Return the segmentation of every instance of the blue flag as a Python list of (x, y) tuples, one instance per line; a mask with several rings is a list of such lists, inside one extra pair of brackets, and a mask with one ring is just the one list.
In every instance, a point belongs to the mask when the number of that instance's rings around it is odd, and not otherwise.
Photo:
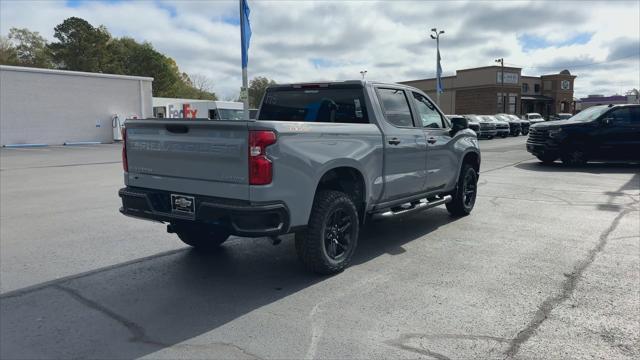
[(249, 18), (250, 13), (250, 9), (246, 0), (241, 0), (241, 34), (242, 56), (242, 67), (246, 69), (248, 62), (248, 51), (250, 43), (251, 35), (251, 28)]
[(444, 92), (444, 88), (442, 84), (441, 75), (442, 77), (442, 68), (440, 62), (441, 62), (441, 58), (440, 53), (438, 48), (437, 57), (437, 80), (436, 89), (438, 93), (442, 93)]

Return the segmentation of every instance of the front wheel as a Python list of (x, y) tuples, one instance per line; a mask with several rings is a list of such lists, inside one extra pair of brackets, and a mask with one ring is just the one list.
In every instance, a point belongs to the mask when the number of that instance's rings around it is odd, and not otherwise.
[(568, 149), (564, 151), (561, 155), (561, 159), (564, 165), (571, 166), (581, 166), (587, 164), (587, 156), (586, 152), (578, 148), (571, 148), (573, 149)]
[(508, 134), (506, 133), (504, 133), (500, 135), (502, 138), (507, 138), (508, 136)]
[(313, 272), (326, 275), (340, 272), (346, 268), (350, 263), (356, 248), (359, 232), (359, 219), (357, 210), (350, 197), (340, 191), (321, 191), (316, 196), (307, 228), (303, 232), (296, 233), (295, 244), (297, 255), (307, 269)]
[(455, 191), (454, 191), (452, 200), (445, 205), (450, 214), (454, 216), (465, 216), (470, 214), (475, 204), (477, 193), (477, 185), (478, 175), (475, 169), (470, 165), (465, 163), (462, 168)]
[(177, 225), (175, 231), (178, 237), (186, 244), (200, 250), (208, 251), (216, 249), (227, 240), (230, 235), (227, 230), (211, 226), (203, 225)]
[(548, 165), (554, 163), (557, 158), (557, 156), (543, 155), (541, 156), (537, 156), (537, 157), (543, 164)]

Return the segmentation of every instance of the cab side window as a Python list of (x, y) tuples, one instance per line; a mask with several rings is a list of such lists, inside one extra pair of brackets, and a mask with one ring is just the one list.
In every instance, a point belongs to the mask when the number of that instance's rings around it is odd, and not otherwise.
[(414, 98), (418, 114), (418, 115), (421, 120), (423, 128), (435, 128), (433, 129), (443, 128), (447, 127), (447, 123), (443, 119), (439, 112), (437, 111), (435, 107), (427, 98), (422, 95), (418, 93), (412, 92)]
[(404, 91), (400, 89), (377, 88), (377, 92), (382, 105), (385, 117), (388, 122), (399, 127), (414, 127), (413, 121), (407, 97)]
[(630, 112), (630, 108), (624, 107), (622, 108), (614, 109), (609, 115), (608, 117), (612, 118), (614, 127), (615, 126), (622, 126), (629, 125), (631, 116)]

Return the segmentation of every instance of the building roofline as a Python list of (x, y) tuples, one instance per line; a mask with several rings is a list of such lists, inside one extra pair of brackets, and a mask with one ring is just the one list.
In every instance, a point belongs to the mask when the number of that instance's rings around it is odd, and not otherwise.
[[(401, 81), (397, 83), (404, 84), (411, 82), (430, 81), (438, 79), (435, 77), (431, 78), (427, 78), (423, 79), (411, 80)], [(455, 78), (458, 76), (456, 75), (451, 75), (449, 76), (442, 76), (441, 79), (451, 78)]]
[[(489, 65), (491, 66), (477, 67), (473, 68), (461, 69), (457, 70), (457, 72), (468, 71), (478, 70), (482, 69), (497, 68), (501, 68), (501, 66), (497, 65)], [(503, 66), (506, 69), (522, 70), (522, 68), (518, 67)]]
[(0, 65), (0, 70), (7, 71), (27, 72), (36, 73), (41, 73), (55, 75), (65, 75), (74, 76), (95, 77), (106, 78), (119, 79), (134, 80), (149, 81), (153, 81), (153, 77), (146, 77), (125, 75), (97, 73), (85, 72), (62, 70), (52, 69), (48, 69), (25, 67), (2, 65)]

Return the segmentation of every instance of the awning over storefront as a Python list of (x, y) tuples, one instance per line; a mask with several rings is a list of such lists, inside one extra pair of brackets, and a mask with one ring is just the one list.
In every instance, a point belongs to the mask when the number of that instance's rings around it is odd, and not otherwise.
[(539, 95), (529, 95), (525, 96), (521, 96), (521, 100), (526, 101), (539, 101), (552, 102), (553, 100), (553, 98), (545, 96)]

